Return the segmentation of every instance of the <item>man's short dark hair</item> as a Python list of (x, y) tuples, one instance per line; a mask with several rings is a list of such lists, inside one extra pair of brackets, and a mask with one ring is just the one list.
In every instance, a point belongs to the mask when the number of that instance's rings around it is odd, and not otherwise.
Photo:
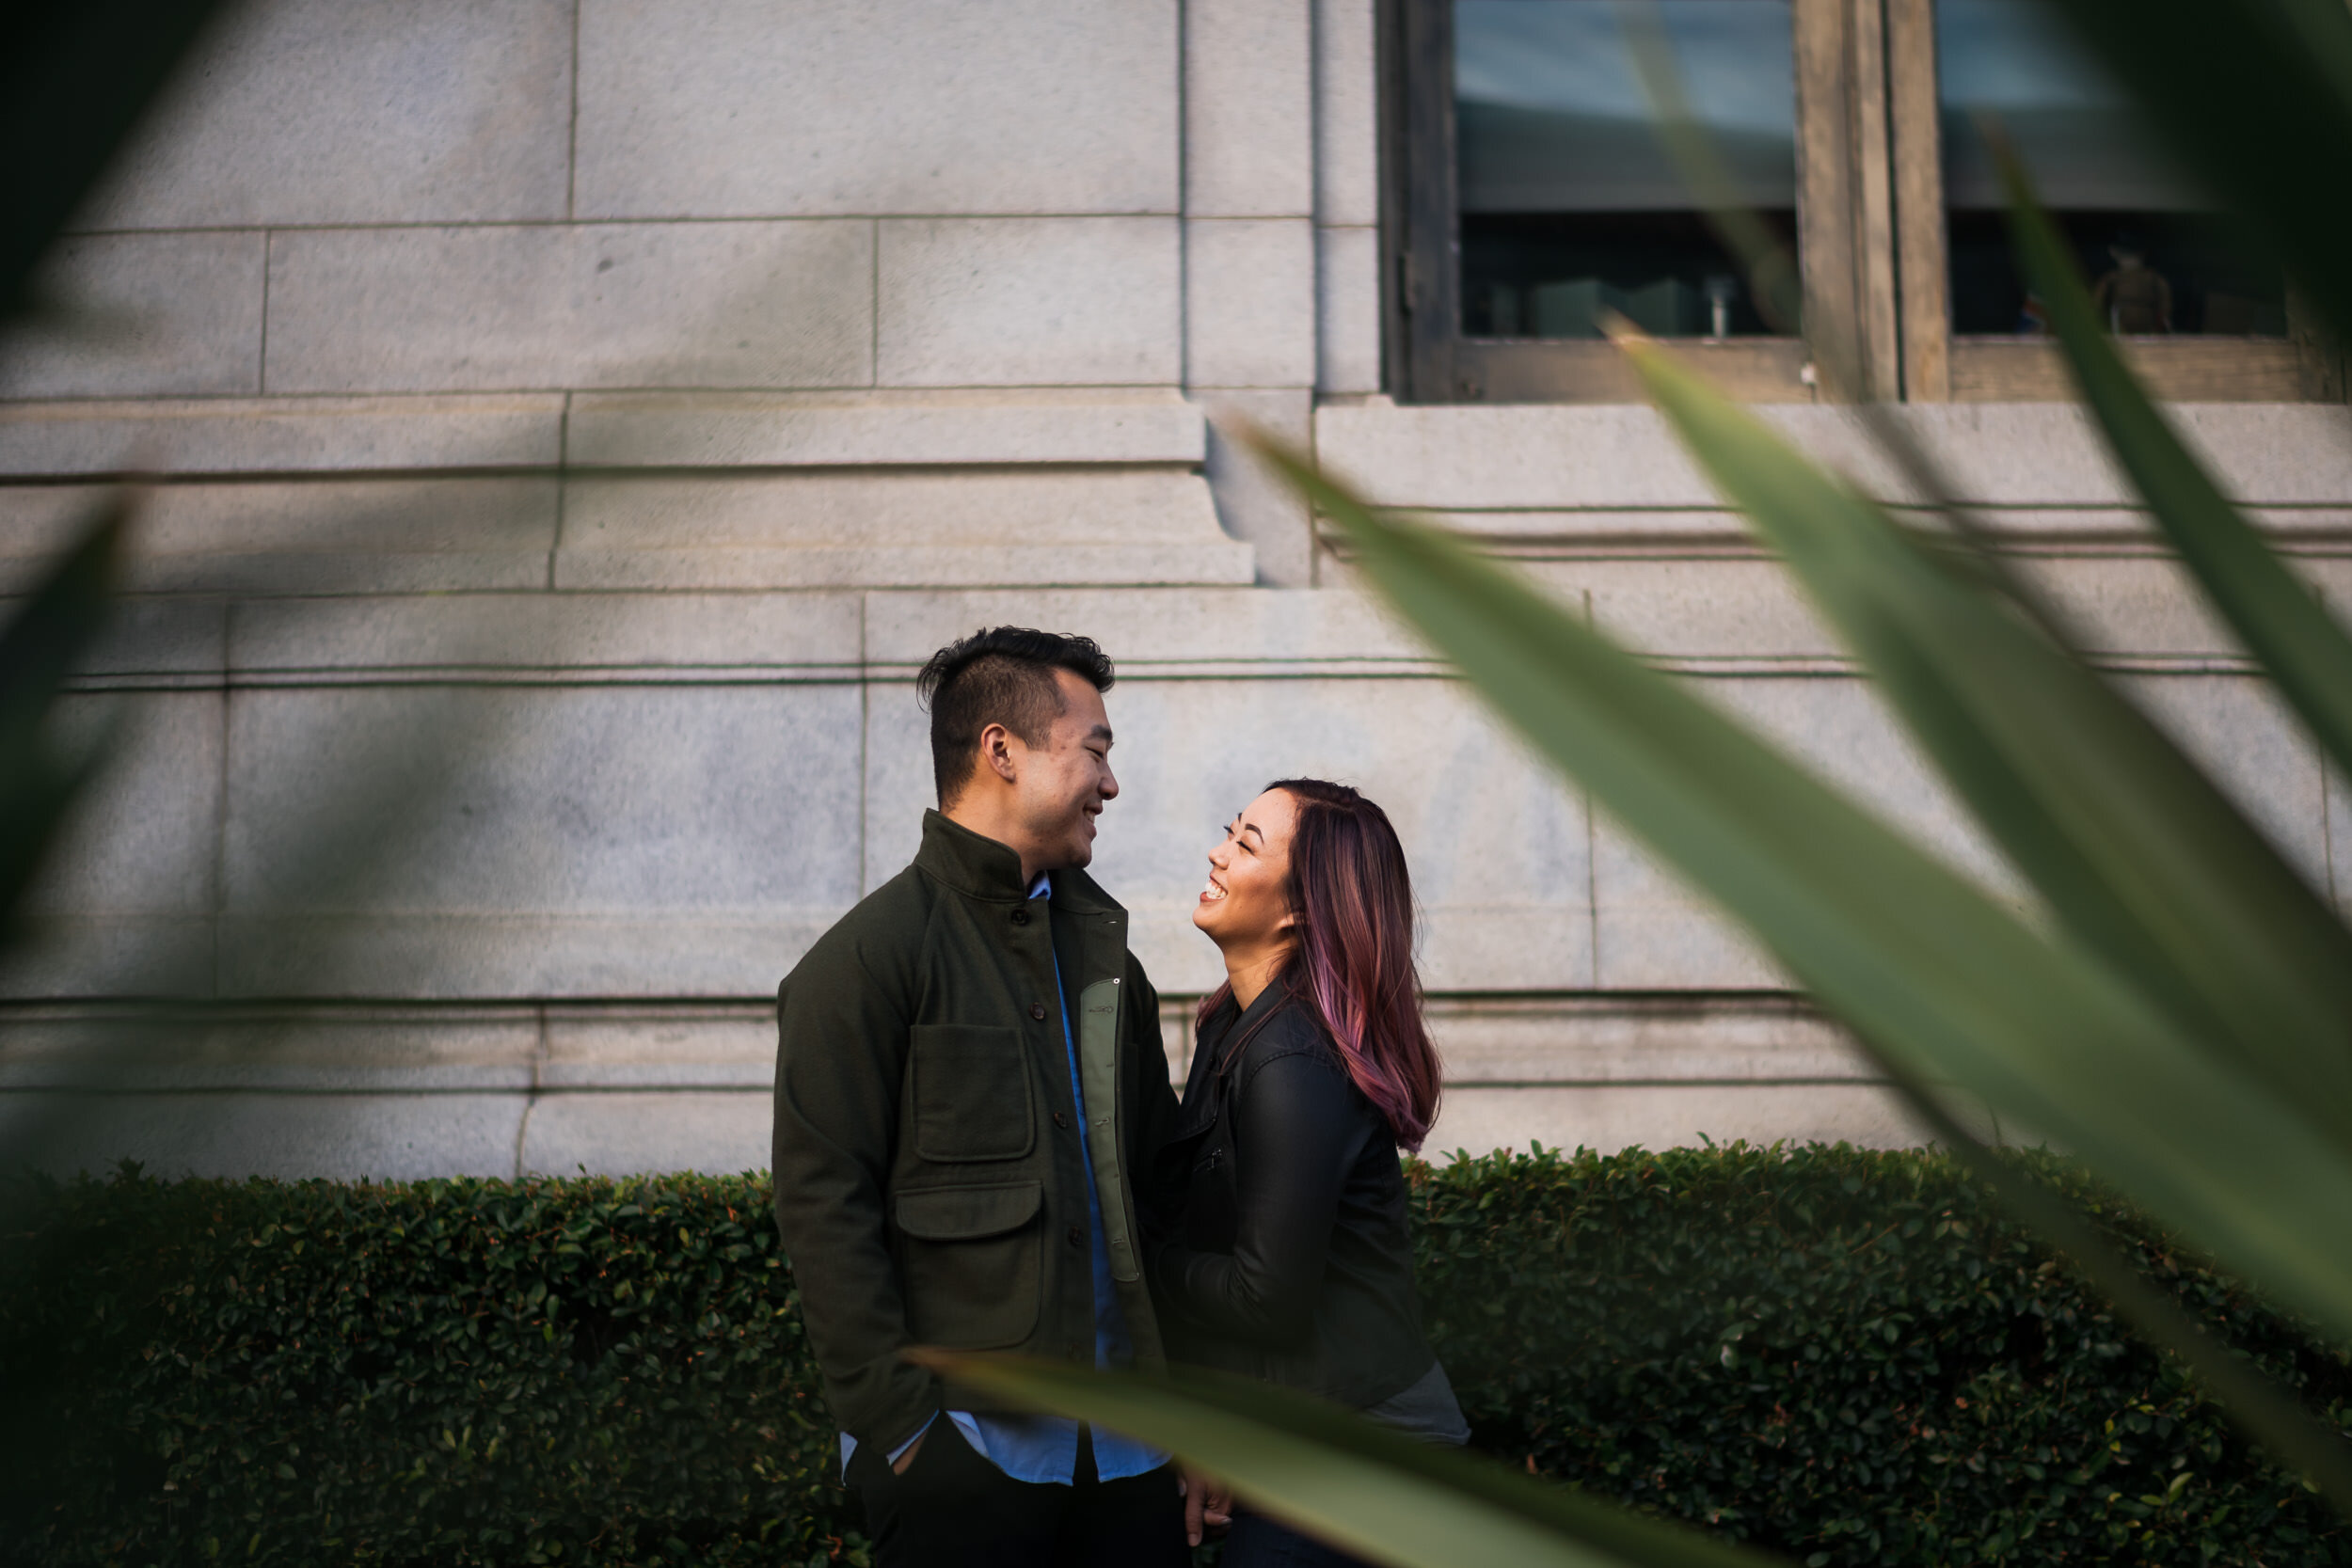
[(976, 772), (980, 734), (992, 723), (1000, 723), (1031, 747), (1045, 745), (1052, 724), (1066, 709), (1055, 671), (1067, 670), (1089, 681), (1099, 692), (1110, 689), (1116, 677), (1113, 662), (1091, 639), (1015, 626), (988, 627), (936, 651), (917, 676), (917, 696), (930, 710), (935, 781), (940, 805), (945, 809)]

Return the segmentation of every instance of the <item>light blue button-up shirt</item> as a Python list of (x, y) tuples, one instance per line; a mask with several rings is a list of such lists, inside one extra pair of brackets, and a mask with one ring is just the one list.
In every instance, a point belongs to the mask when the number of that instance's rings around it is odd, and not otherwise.
[[(1076, 1470), (1078, 1424), (1067, 1418), (1045, 1416), (980, 1415), (950, 1410), (947, 1415), (969, 1445), (1016, 1481), (1073, 1484)], [(1090, 1157), (1083, 1083), (1058, 957), (1053, 962), (1087, 1181), (1098, 1368), (1124, 1367), (1133, 1361), (1133, 1346), (1110, 1270), (1104, 1218)], [(1111, 1481), (1146, 1473), (1168, 1462), (1168, 1454), (1098, 1428), (1091, 1433), (1097, 1478)], [(1050, 878), (1042, 873), (1028, 892), (1033, 903), (1050, 896)], [(845, 1432), (839, 1439), (845, 1475), (857, 1440)], [(893, 1463), (930, 1426), (890, 1453)], [(1050, 911), (1046, 911), (1048, 951), (1052, 955)]]

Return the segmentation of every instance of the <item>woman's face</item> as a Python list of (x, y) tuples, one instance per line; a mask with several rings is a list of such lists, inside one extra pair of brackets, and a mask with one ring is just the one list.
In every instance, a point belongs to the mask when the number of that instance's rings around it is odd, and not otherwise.
[(1252, 801), (1230, 825), (1225, 837), (1209, 855), (1209, 877), (1197, 900), (1193, 923), (1227, 952), (1272, 951), (1288, 943), (1293, 916), (1284, 895), (1289, 870), (1289, 850), (1296, 818), (1296, 803), (1285, 791), (1268, 790)]

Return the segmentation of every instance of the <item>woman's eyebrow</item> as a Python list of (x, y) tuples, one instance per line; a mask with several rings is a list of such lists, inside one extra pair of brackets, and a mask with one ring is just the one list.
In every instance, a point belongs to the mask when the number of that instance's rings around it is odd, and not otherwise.
[(1264, 842), (1264, 833), (1254, 824), (1242, 821), (1241, 826), (1242, 831), (1258, 834), (1262, 844)]

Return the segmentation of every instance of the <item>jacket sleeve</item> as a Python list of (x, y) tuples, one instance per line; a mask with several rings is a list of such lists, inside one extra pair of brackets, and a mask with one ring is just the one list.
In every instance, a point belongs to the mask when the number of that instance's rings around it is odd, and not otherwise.
[(893, 1450), (922, 1428), (941, 1405), (934, 1374), (898, 1358), (910, 1340), (898, 1275), (886, 1235), (885, 1195), (910, 1033), (900, 990), (879, 982), (851, 941), (819, 943), (781, 987), (771, 1168), (777, 1226), (797, 1283), (805, 1328), (837, 1423), (856, 1438)]
[(1360, 1132), (1348, 1101), (1350, 1086), (1342, 1073), (1311, 1053), (1295, 1052), (1266, 1060), (1234, 1093), (1229, 1110), (1238, 1196), (1235, 1246), (1231, 1255), (1200, 1253), (1171, 1245), (1157, 1249), (1152, 1261), (1154, 1283), (1169, 1305), (1226, 1337), (1278, 1349), (1296, 1347), (1311, 1331), (1345, 1172)]

